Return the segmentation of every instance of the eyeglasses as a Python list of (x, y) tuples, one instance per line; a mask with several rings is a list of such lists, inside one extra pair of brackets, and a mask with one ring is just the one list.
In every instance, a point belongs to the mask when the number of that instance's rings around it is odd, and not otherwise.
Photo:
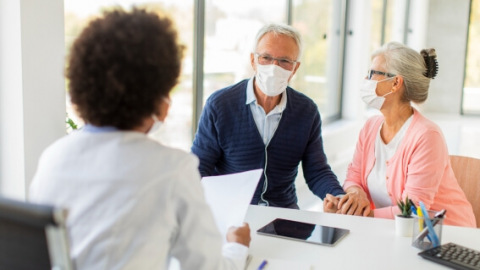
[(267, 54), (261, 54), (255, 53), (256, 60), (258, 64), (263, 65), (269, 65), (274, 63), (274, 61), (277, 61), (278, 65), (283, 68), (287, 70), (292, 70), (296, 64), (297, 62), (298, 61), (288, 59), (286, 58), (276, 58), (271, 56)]
[(394, 77), (397, 75), (390, 73), (384, 72), (371, 69), (371, 70), (368, 71), (367, 77), (370, 81), (371, 79), (374, 74), (381, 75), (389, 77)]

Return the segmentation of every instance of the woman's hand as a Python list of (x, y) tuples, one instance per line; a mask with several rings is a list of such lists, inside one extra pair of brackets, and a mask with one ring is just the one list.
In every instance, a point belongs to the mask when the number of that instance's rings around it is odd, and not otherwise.
[(248, 223), (243, 223), (243, 226), (237, 227), (231, 226), (228, 230), (227, 235), (226, 233), (227, 242), (235, 242), (243, 245), (249, 247), (250, 241), (251, 241), (250, 230)]
[(338, 209), (337, 213), (352, 215), (365, 216), (373, 216), (373, 211), (371, 215), (370, 203), (365, 192), (361, 188), (357, 187), (350, 187), (347, 192), (340, 200), (338, 204)]

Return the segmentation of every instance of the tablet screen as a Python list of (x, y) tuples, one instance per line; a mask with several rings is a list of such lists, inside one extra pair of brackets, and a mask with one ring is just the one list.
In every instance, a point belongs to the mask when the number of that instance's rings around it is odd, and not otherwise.
[(295, 240), (322, 245), (333, 246), (349, 232), (349, 230), (345, 229), (326, 226), (278, 218), (257, 230), (258, 235), (259, 234), (278, 237)]

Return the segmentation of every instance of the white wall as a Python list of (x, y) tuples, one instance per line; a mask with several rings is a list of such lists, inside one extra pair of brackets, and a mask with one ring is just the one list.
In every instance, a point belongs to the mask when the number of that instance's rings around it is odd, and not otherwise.
[(425, 112), (440, 113), (450, 113), (455, 115), (459, 115), (461, 111), (461, 105), (465, 67), (465, 61), (467, 45), (467, 40), (470, 0), (435, 0), (430, 2), (428, 9), (428, 14), (427, 27), (425, 35), (425, 47), (431, 47), (435, 48), (438, 56), (439, 68), (438, 77), (434, 79), (431, 83), (428, 99), (422, 107)]
[(44, 148), (56, 139), (65, 134), (65, 95), (63, 74), (64, 42), (63, 1), (59, 0), (40, 1), (34, 0), (22, 0), (18, 1), (0, 0), (0, 60), (0, 116), (0, 193), (6, 196), (20, 198), (25, 198), (27, 189), (35, 171), (39, 157)]

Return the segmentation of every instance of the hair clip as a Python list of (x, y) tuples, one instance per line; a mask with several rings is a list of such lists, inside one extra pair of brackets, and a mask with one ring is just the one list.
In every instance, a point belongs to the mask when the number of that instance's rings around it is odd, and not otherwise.
[(426, 66), (427, 70), (422, 74), (428, 78), (434, 79), (436, 76), (438, 72), (438, 62), (436, 58), (436, 54), (434, 49), (425, 49), (421, 51), (421, 55), (423, 56)]

